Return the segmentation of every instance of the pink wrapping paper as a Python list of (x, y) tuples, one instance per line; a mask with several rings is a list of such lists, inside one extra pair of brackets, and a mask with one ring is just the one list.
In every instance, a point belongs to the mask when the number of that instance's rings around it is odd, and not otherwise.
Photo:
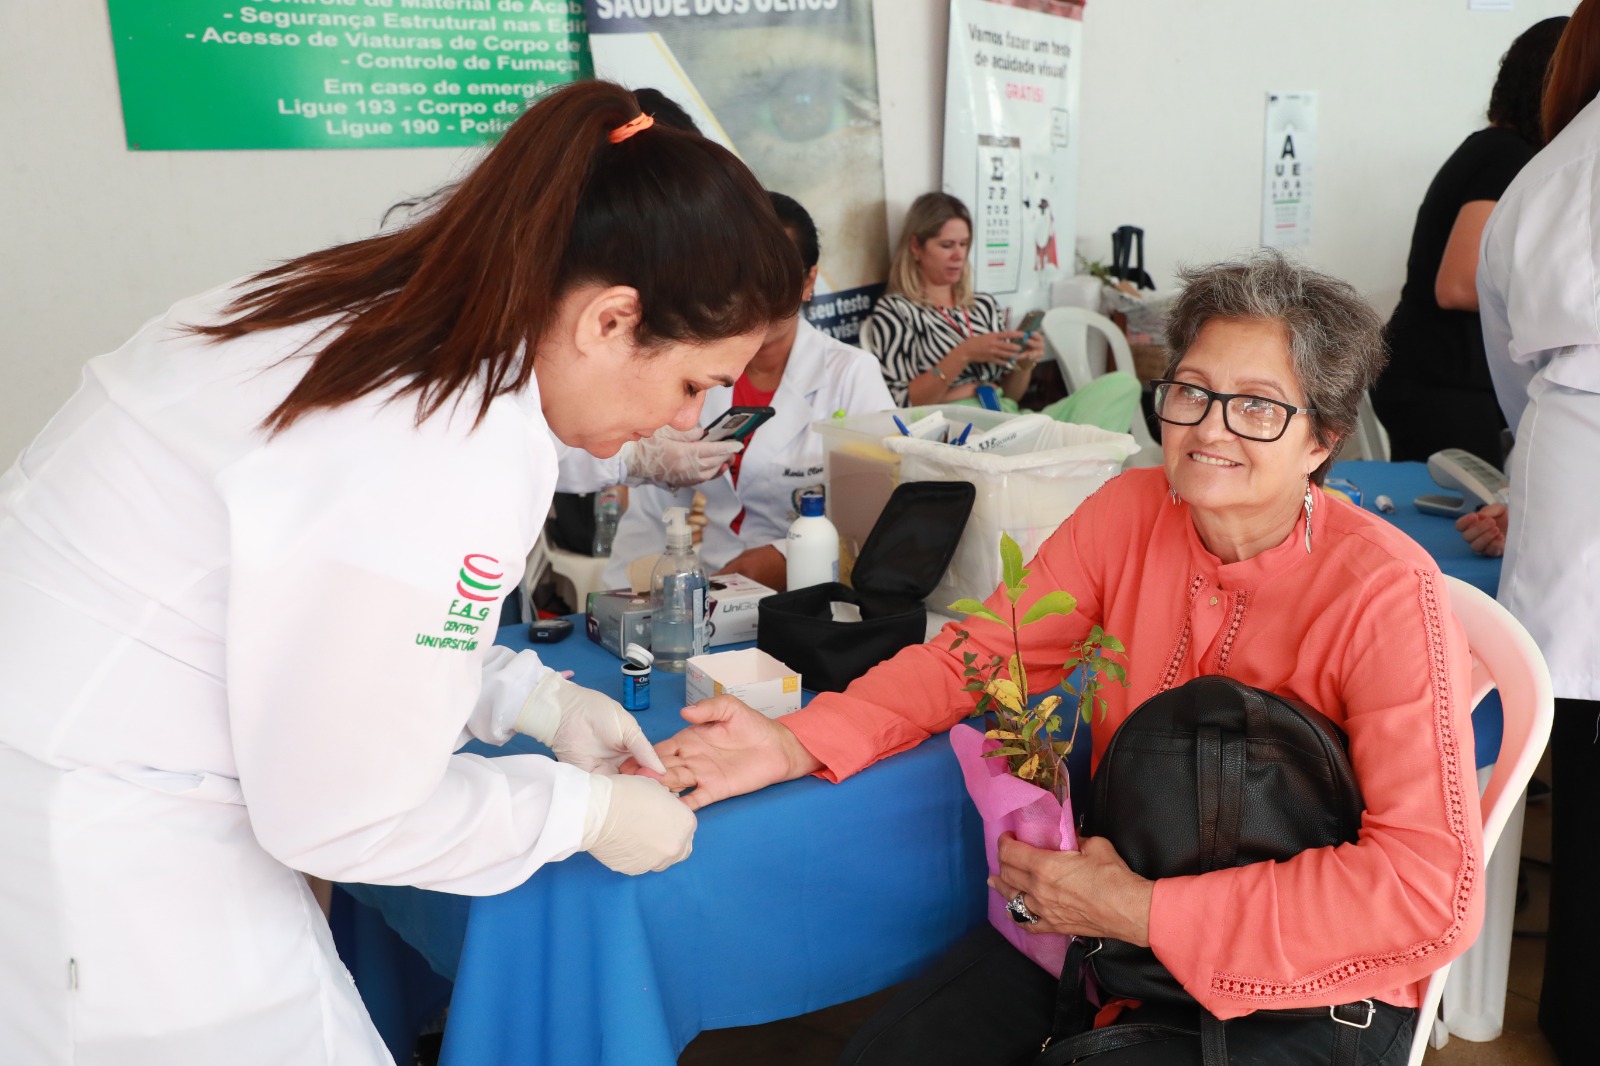
[[(987, 863), (991, 876), (998, 871), (997, 847), (1000, 835), (1010, 830), (1020, 841), (1042, 849), (1077, 850), (1077, 840), (1070, 802), (1059, 803), (1051, 792), (1010, 775), (1005, 757), (983, 758), (983, 753), (1001, 746), (999, 741), (986, 738), (980, 730), (959, 723), (950, 732), (950, 741), (962, 771), (967, 789), (983, 821)], [(1062, 969), (1070, 937), (1059, 934), (1030, 933), (1011, 917), (998, 893), (989, 893), (988, 916), (992, 925), (1015, 947), (1055, 977)]]

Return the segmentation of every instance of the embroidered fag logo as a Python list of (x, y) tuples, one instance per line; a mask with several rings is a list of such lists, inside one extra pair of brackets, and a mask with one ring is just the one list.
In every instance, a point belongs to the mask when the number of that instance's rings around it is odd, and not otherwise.
[(456, 588), (458, 593), (465, 598), (477, 602), (494, 602), (501, 597), (497, 594), (504, 574), (497, 559), (483, 554), (468, 554), (463, 559)]

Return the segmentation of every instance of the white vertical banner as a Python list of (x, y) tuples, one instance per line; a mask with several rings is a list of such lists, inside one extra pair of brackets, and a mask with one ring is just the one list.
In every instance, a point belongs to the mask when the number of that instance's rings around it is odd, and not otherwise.
[(1302, 245), (1310, 242), (1315, 169), (1317, 92), (1313, 91), (1274, 91), (1267, 94), (1265, 129), (1264, 182), (1261, 244), (1277, 248)]
[(942, 188), (967, 204), (974, 221), (973, 257), (975, 289), (994, 295), (1013, 321), (1030, 308), (1048, 308), (1051, 281), (1074, 273), (1078, 158), (1077, 131), (1082, 32), (1081, 4), (1030, 0), (951, 0)]

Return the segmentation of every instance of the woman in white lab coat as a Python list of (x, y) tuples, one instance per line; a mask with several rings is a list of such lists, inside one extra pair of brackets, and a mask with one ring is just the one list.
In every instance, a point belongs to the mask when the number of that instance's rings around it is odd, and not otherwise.
[[(619, 86), (587, 81), (541, 98), (455, 188), (406, 228), (312, 254), (177, 305), (87, 367), (81, 388), (0, 480), (0, 1017), (0, 1059), (43, 1066), (388, 1063), (301, 875), (482, 894), (514, 888), (541, 864), (584, 850), (623, 873), (663, 868), (688, 854), (694, 817), (665, 791), (606, 775), (628, 753), (649, 757), (637, 725), (609, 699), (565, 681), (532, 655), (493, 647), (500, 597), (513, 586), (548, 509), (556, 477), (555, 439), (605, 456), (663, 426), (694, 427), (705, 390), (738, 377), (770, 325), (798, 307), (795, 254), (753, 175), (713, 142), (651, 124)], [(502, 743), (516, 730), (545, 741), (563, 761), (525, 754), (490, 760), (452, 753), (469, 736)]]
[(1557, 705), (1552, 742), (1552, 887), (1540, 1024), (1563, 1063), (1593, 1062), (1592, 1013), (1600, 987), (1600, 910), (1593, 905), (1600, 860), (1593, 832), (1600, 813), (1600, 747), (1594, 742), (1600, 723), (1600, 500), (1593, 461), (1600, 445), (1600, 94), (1600, 0), (1584, 0), (1574, 12), (1551, 63), (1544, 103), (1546, 146), (1520, 173), (1502, 196), (1484, 231), (1477, 281), (1486, 349), (1500, 404), (1517, 438), (1511, 461), (1511, 499), (1499, 598), (1528, 628), (1549, 664)]
[[(785, 543), (788, 528), (797, 516), (800, 493), (823, 487), (823, 440), (810, 426), (837, 413), (853, 414), (890, 410), (894, 405), (875, 356), (827, 336), (798, 315), (773, 325), (757, 354), (732, 388), (716, 389), (707, 399), (700, 420), (706, 426), (731, 406), (772, 406), (775, 415), (757, 429), (726, 468), (698, 486), (673, 488), (651, 483), (630, 490), (630, 503), (618, 527), (604, 579), (607, 587), (627, 587), (629, 564), (638, 557), (662, 552), (665, 542), (664, 510), (670, 506), (690, 506), (696, 490), (707, 498), (700, 556), (708, 571), (742, 574), (779, 591), (786, 587)], [(803, 301), (811, 299), (820, 252), (817, 228), (803, 207), (785, 194), (769, 193), (775, 210), (799, 251), (804, 269)]]

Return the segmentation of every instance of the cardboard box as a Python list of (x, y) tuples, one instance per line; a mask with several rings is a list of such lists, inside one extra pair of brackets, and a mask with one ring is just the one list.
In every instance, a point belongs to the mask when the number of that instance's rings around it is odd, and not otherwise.
[(743, 575), (728, 574), (709, 577), (710, 609), (710, 629), (709, 646), (714, 647), (756, 640), (758, 605), (761, 599), (773, 594), (773, 590)]
[(691, 703), (722, 694), (732, 695), (770, 718), (776, 718), (799, 709), (801, 702), (801, 680), (798, 674), (776, 659), (756, 648), (694, 656), (686, 661), (686, 700)]
[(585, 625), (587, 637), (621, 659), (628, 644), (637, 643), (647, 648), (651, 646), (651, 605), (649, 595), (637, 595), (625, 589), (589, 593)]

